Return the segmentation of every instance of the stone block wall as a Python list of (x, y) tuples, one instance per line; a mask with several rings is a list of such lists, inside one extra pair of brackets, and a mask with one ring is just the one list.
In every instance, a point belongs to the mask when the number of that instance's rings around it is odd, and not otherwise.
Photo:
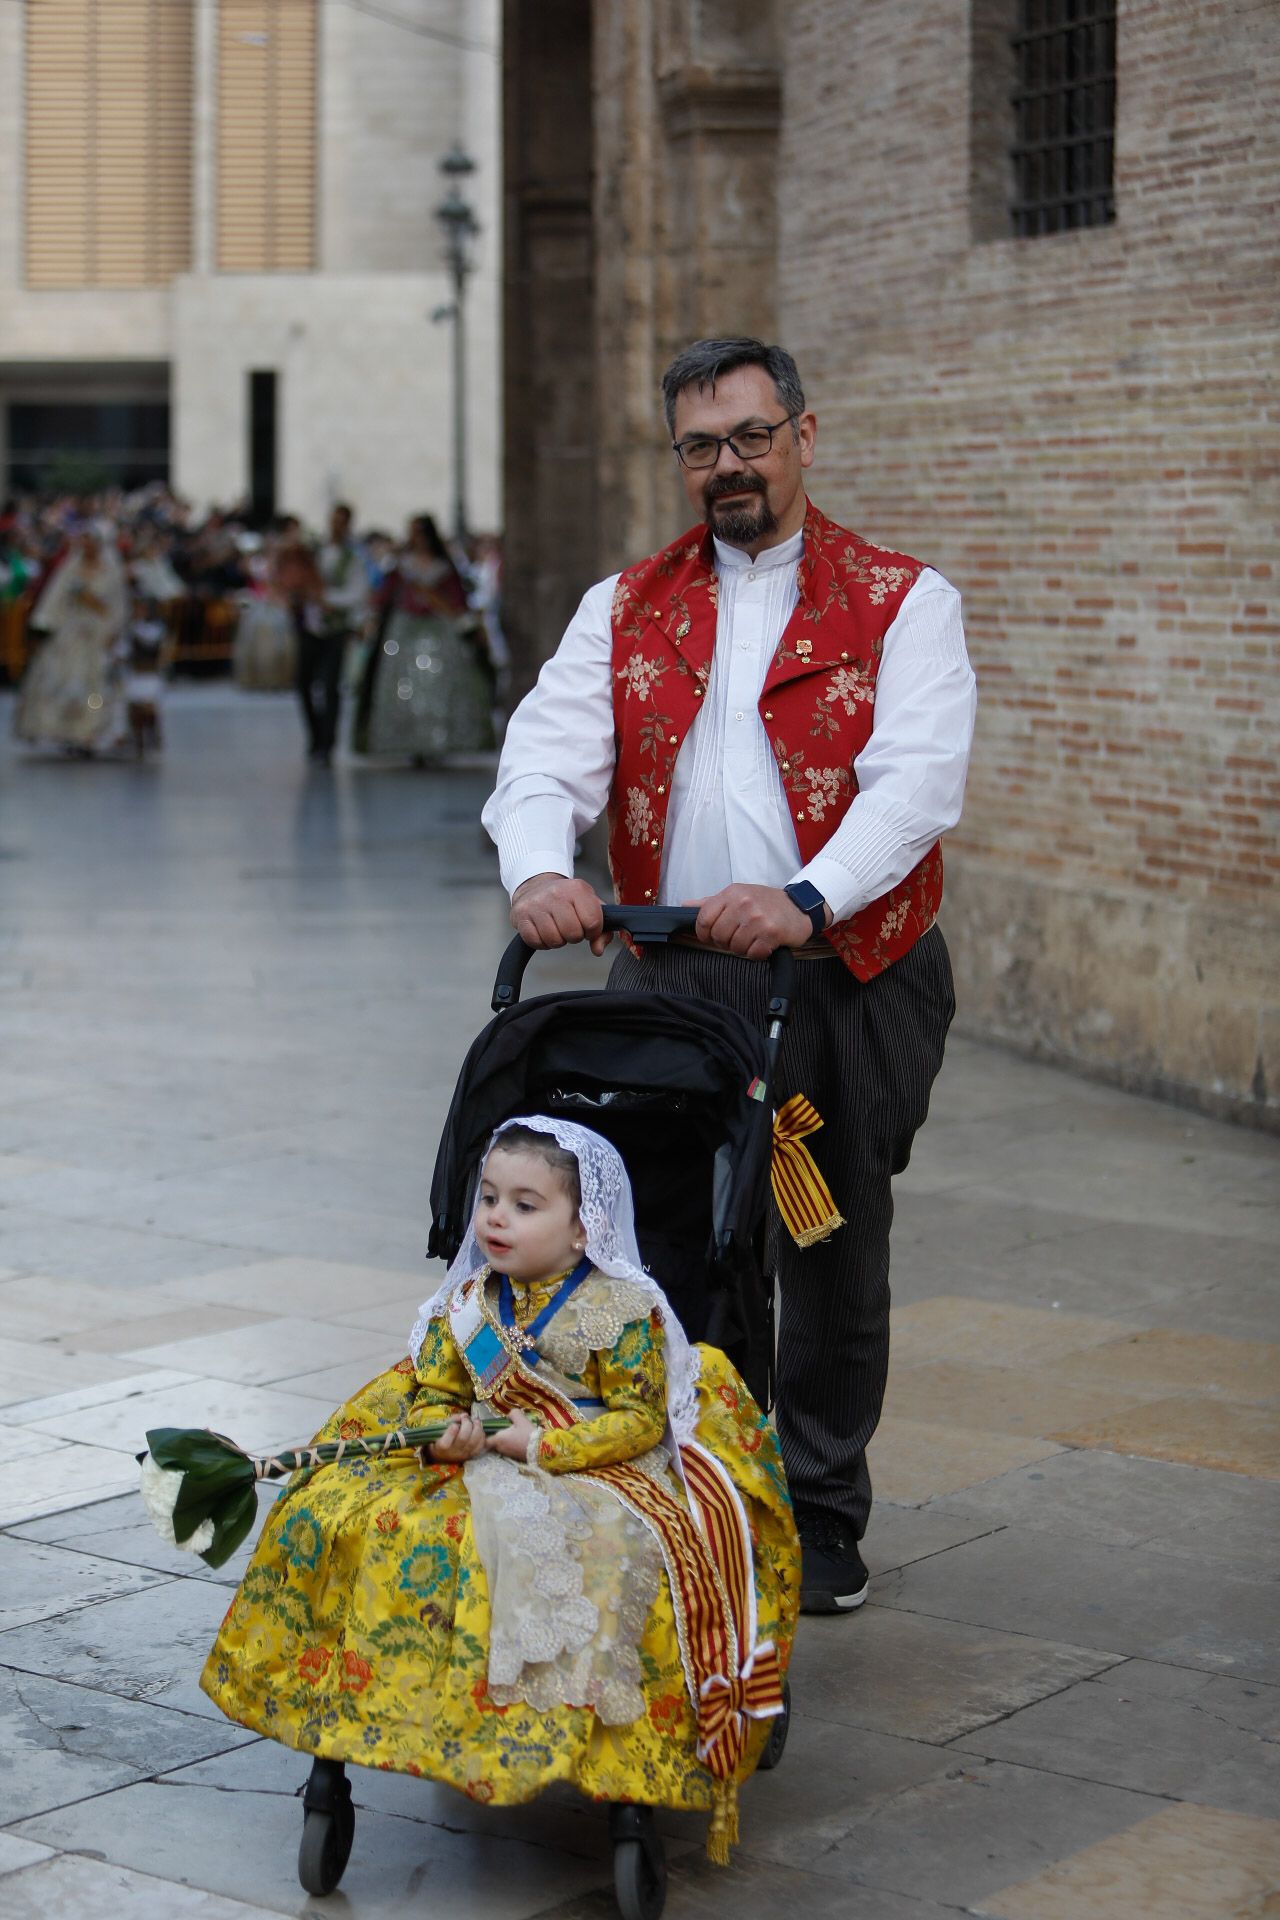
[(944, 922), (956, 961), (962, 1024), (1043, 1055), (1267, 1125), (1280, 1125), (1280, 848), (1277, 843), (1276, 667), (1280, 634), (1277, 367), (1280, 13), (1247, 0), (1120, 0), (1115, 225), (1025, 241), (1000, 236), (999, 170), (972, 103), (997, 112), (1005, 91), (987, 86), (991, 5), (903, 7), (890, 0), (792, 0), (787, 9), (778, 189), (778, 335), (796, 352), (821, 429), (811, 491), (826, 511), (939, 567), (961, 590), (982, 700), (965, 820), (950, 842)]

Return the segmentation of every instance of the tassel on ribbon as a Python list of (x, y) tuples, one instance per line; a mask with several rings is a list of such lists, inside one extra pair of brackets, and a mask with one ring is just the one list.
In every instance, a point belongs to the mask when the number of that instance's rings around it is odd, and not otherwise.
[(738, 1796), (737, 1783), (730, 1778), (714, 1782), (711, 1816), (706, 1845), (707, 1858), (714, 1866), (729, 1867), (731, 1848), (739, 1842)]
[(804, 1094), (794, 1094), (774, 1116), (771, 1182), (778, 1210), (795, 1243), (802, 1248), (824, 1241), (845, 1222), (803, 1139), (823, 1127), (823, 1121)]

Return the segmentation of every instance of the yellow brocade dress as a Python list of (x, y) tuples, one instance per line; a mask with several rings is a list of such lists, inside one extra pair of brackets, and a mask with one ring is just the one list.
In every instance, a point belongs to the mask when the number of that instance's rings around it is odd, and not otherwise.
[[(584, 1529), (562, 1610), (568, 1618), (584, 1576), (597, 1635), (575, 1671), (574, 1706), (545, 1696), (560, 1667), (525, 1667), (514, 1685), (490, 1685), (495, 1622), (488, 1581), (495, 1521), (486, 1504), (474, 1507), (467, 1482), (476, 1464), (423, 1466), (411, 1451), (349, 1460), (297, 1473), (271, 1513), (203, 1671), (201, 1686), (230, 1718), (304, 1753), (443, 1780), (479, 1802), (521, 1803), (561, 1779), (594, 1798), (693, 1810), (713, 1807), (715, 1782), (696, 1756), (696, 1718), (687, 1693), (669, 1581), (659, 1553), (606, 1488), (579, 1480), (562, 1489), (613, 1507), (598, 1518), (594, 1543)], [(534, 1468), (520, 1470), (533, 1484), (630, 1459), (686, 1502), (662, 1446), (666, 1401), (663, 1328), (623, 1285), (595, 1272), (535, 1339), (540, 1371), (584, 1405), (579, 1424), (543, 1434)], [(725, 1468), (744, 1504), (751, 1533), (759, 1640), (773, 1640), (785, 1672), (799, 1604), (799, 1551), (775, 1431), (722, 1353), (702, 1346), (696, 1438)], [(317, 1441), (421, 1424), (473, 1407), (476, 1389), (444, 1318), (430, 1320), (420, 1352), (370, 1382), (329, 1420)], [(516, 1326), (526, 1328), (554, 1295), (561, 1277), (514, 1290)], [(772, 1723), (754, 1720), (736, 1778), (752, 1772)], [(581, 1682), (594, 1655), (594, 1692)]]

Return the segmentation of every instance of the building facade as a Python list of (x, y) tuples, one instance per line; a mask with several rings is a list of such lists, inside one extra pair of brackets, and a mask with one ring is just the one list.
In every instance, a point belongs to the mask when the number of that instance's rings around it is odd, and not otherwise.
[(345, 0), (28, 0), (0, 7), (0, 388), (0, 459), (8, 487), (55, 484), (68, 459), (94, 462), (124, 482), (163, 477), (200, 507), (246, 500), (320, 523), (333, 499), (350, 498), (364, 523), (398, 528), (414, 510), (452, 517), (451, 280), (434, 211), (446, 193), (438, 162), (458, 142), (478, 164), (463, 187), (481, 226), (466, 296), (468, 523), (480, 529), (499, 525), (500, 31), (496, 0), (397, 0), (394, 7), (354, 7)]
[[(820, 425), (812, 492), (826, 512), (935, 566), (961, 588), (982, 706), (964, 819), (948, 843), (943, 922), (956, 964), (962, 1027), (1068, 1064), (1271, 1127), (1280, 1124), (1280, 851), (1277, 842), (1277, 344), (1280, 14), (1256, 0), (1127, 0), (1081, 9), (1046, 0), (1030, 12), (1007, 0), (925, 9), (886, 0), (640, 0), (624, 9), (589, 0), (506, 1), (506, 294), (524, 318), (505, 346), (507, 396), (536, 396), (537, 435), (510, 418), (506, 476), (512, 634), (531, 673), (586, 583), (667, 541), (685, 522), (658, 411), (657, 379), (668, 356), (696, 335), (759, 332), (794, 351)], [(553, 135), (568, 87), (589, 103), (569, 148)]]

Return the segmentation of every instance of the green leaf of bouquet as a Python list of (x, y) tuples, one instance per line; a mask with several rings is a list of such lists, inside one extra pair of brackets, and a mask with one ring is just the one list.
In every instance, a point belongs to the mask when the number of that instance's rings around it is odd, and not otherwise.
[(222, 1502), (214, 1513), (209, 1514), (214, 1524), (214, 1540), (199, 1556), (212, 1568), (220, 1567), (232, 1556), (252, 1530), (257, 1508), (257, 1487), (252, 1483)]

